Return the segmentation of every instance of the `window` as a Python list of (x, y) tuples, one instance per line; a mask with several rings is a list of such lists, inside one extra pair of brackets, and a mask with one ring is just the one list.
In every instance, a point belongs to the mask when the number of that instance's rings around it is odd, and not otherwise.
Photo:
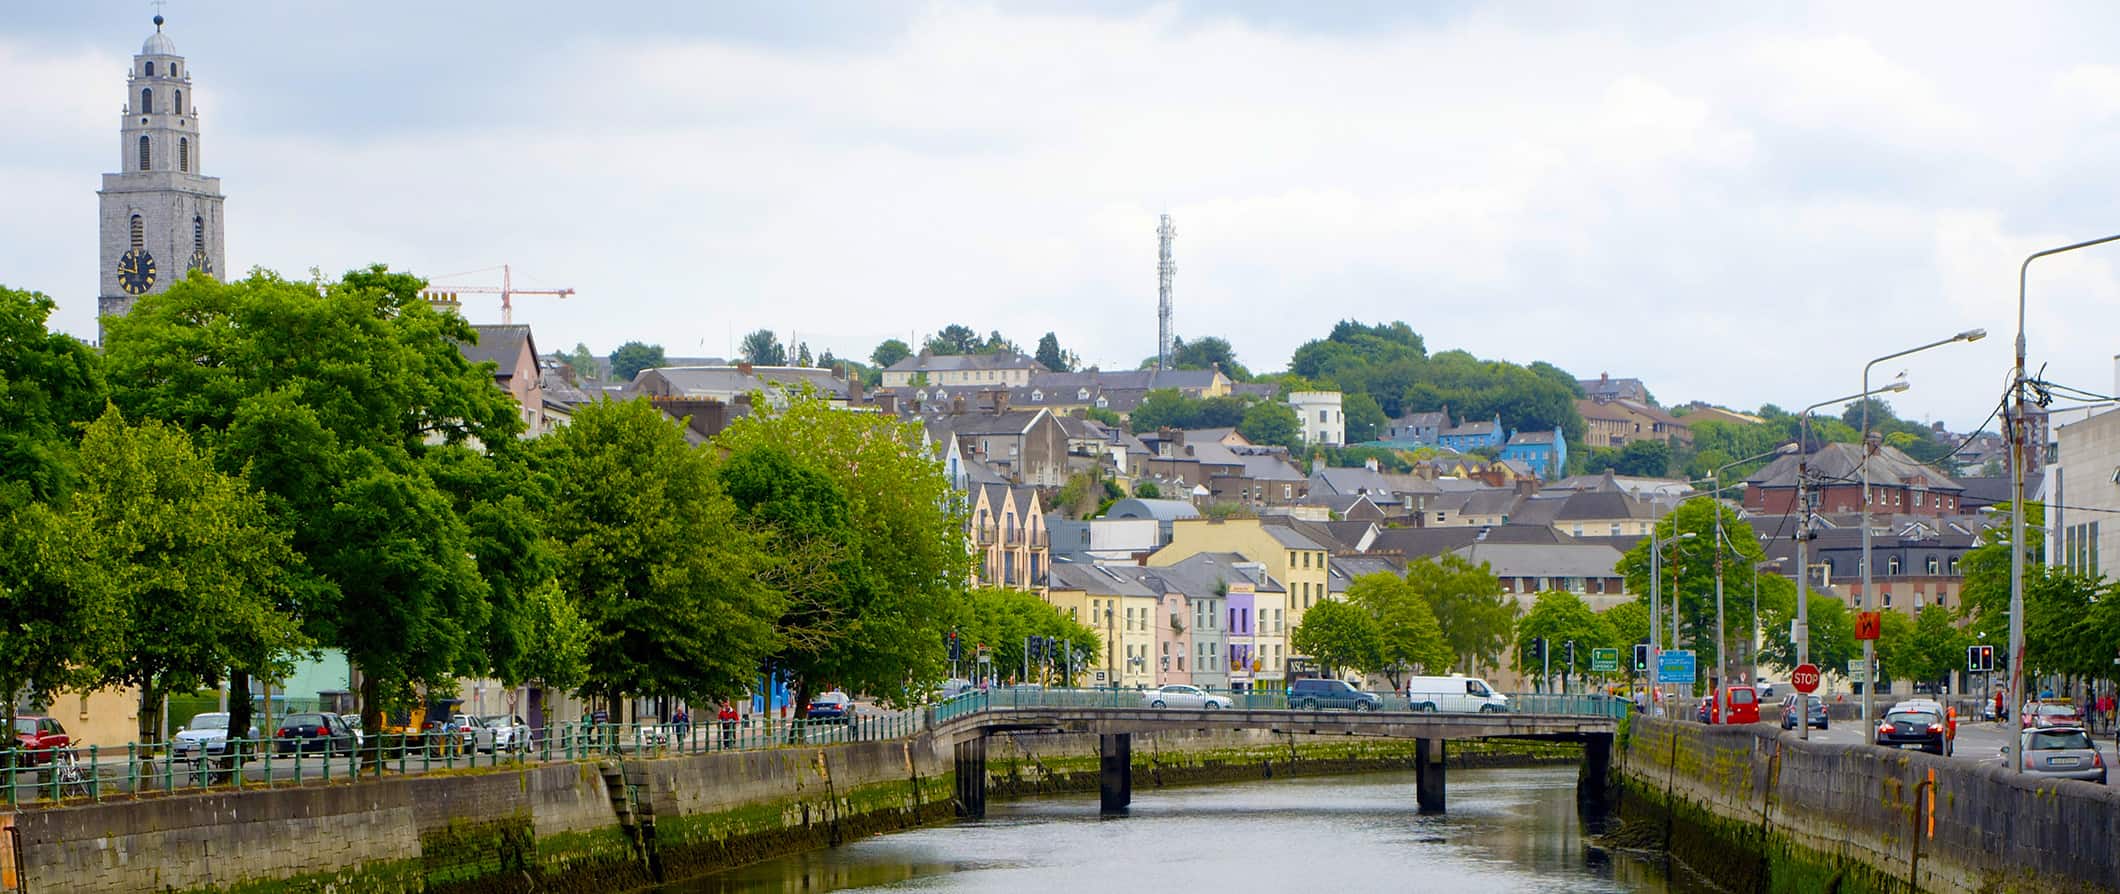
[(141, 92), (141, 114), (153, 114), (152, 93), (151, 88), (143, 88)]
[(151, 60), (144, 63), (144, 75), (148, 77), (153, 77), (155, 72), (155, 63)]
[(1930, 575), (1935, 575), (1939, 573), (1940, 569), (1940, 563), (1938, 557), (1931, 555), (1926, 558), (1926, 573)]
[(1572, 535), (1576, 537), (1582, 537), (1584, 529), (1580, 523), (1578, 523), (1573, 525)]
[(1621, 525), (1616, 523), (1610, 526), (1610, 535), (1616, 537), (1621, 536)]
[(1320, 423), (1325, 423), (1329, 421), (1327, 410), (1320, 410), (1318, 414)]
[(184, 114), (184, 109), (181, 90), (173, 90), (172, 112), (180, 115)]
[(143, 172), (150, 168), (150, 140), (148, 136), (143, 135), (138, 138), (138, 169)]
[(180, 137), (179, 150), (180, 171), (189, 172), (188, 159), (188, 138)]
[(1901, 558), (1895, 555), (1887, 558), (1887, 575), (1897, 575), (1901, 573)]
[(130, 247), (136, 251), (144, 248), (144, 230), (141, 215), (131, 215), (129, 228), (130, 238)]
[(204, 238), (203, 218), (199, 216), (195, 216), (193, 221), (194, 227), (194, 250), (203, 252), (205, 247)]

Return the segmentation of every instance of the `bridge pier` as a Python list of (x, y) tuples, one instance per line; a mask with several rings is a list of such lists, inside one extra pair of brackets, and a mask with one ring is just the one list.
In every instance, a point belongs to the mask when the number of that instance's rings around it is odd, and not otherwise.
[(986, 752), (987, 738), (982, 735), (956, 743), (954, 747), (954, 767), (956, 815), (961, 818), (983, 818), (985, 813), (987, 772), (986, 767)]
[(1103, 813), (1123, 813), (1129, 808), (1131, 797), (1131, 734), (1104, 734), (1099, 736), (1100, 772), (1100, 806)]
[(1446, 754), (1445, 739), (1420, 738), (1416, 740), (1417, 806), (1420, 813), (1443, 813), (1446, 808), (1446, 793), (1444, 761)]
[(1583, 741), (1583, 759), (1578, 782), (1578, 810), (1591, 813), (1601, 813), (1609, 808), (1611, 787), (1610, 774), (1614, 736), (1610, 734), (1588, 734)]

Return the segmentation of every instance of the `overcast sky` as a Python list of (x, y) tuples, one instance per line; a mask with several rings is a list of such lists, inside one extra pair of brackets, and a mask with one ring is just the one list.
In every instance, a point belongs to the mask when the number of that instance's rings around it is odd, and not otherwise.
[[(376, 261), (431, 276), (512, 262), (518, 285), (575, 287), (574, 298), (517, 301), (544, 350), (645, 339), (680, 355), (727, 355), (741, 334), (761, 326), (849, 357), (959, 321), (1031, 345), (1049, 329), (1087, 362), (1128, 369), (1155, 351), (1155, 218), (1169, 212), (1177, 223), (1176, 331), (1227, 337), (1252, 369), (1273, 370), (1338, 318), (1408, 321), (1434, 349), (1645, 379), (1659, 399), (1792, 408), (1855, 391), (1867, 359), (1980, 326), (1992, 336), (1879, 367), (1907, 370), (1915, 388), (1892, 401), (1907, 415), (1969, 430), (1992, 410), (2009, 366), (2018, 263), (2031, 250), (2120, 231), (2120, 22), (2109, 5), (1976, 4), (1220, 3), (840, 4), (289, 2), (174, 0), (166, 30), (194, 73), (203, 172), (223, 178), (230, 268), (335, 273)], [(0, 13), (0, 283), (53, 295), (58, 329), (93, 335), (98, 175), (116, 169), (126, 66), (152, 28), (147, 3), (9, 1)], [(2051, 379), (2110, 394), (2120, 246), (2040, 262), (2031, 278), (2030, 355)], [(497, 300), (473, 300), (474, 322), (498, 321)]]

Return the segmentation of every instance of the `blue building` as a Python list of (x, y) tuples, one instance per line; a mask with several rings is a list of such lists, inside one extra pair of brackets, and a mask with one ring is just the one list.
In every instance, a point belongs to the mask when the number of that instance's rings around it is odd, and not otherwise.
[(1530, 431), (1520, 432), (1509, 438), (1502, 448), (1500, 456), (1501, 460), (1516, 460), (1526, 465), (1542, 480), (1550, 481), (1560, 476), (1567, 469), (1567, 446), (1561, 430), (1557, 427), (1550, 431)]
[(1482, 448), (1502, 447), (1507, 440), (1506, 433), (1501, 425), (1497, 414), (1491, 421), (1467, 421), (1442, 431), (1438, 436), (1438, 445), (1462, 453)]

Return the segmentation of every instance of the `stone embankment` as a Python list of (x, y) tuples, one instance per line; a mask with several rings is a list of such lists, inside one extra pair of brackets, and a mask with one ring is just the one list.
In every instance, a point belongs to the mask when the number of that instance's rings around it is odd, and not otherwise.
[[(864, 836), (948, 819), (955, 815), (950, 751), (923, 736), (905, 740), (640, 759), (633, 757), (261, 790), (225, 791), (24, 811), (0, 821), (16, 830), (14, 854), (0, 834), (0, 866), (32, 892), (593, 892), (620, 891)], [(1411, 768), (1413, 741), (1225, 733), (1140, 735), (1132, 756), (1140, 787)], [(1097, 737), (1029, 734), (995, 738), (988, 763), (989, 789), (997, 799), (1098, 789)], [(1454, 745), (1453, 765), (1576, 761), (1580, 751), (1568, 746), (1500, 742)]]

